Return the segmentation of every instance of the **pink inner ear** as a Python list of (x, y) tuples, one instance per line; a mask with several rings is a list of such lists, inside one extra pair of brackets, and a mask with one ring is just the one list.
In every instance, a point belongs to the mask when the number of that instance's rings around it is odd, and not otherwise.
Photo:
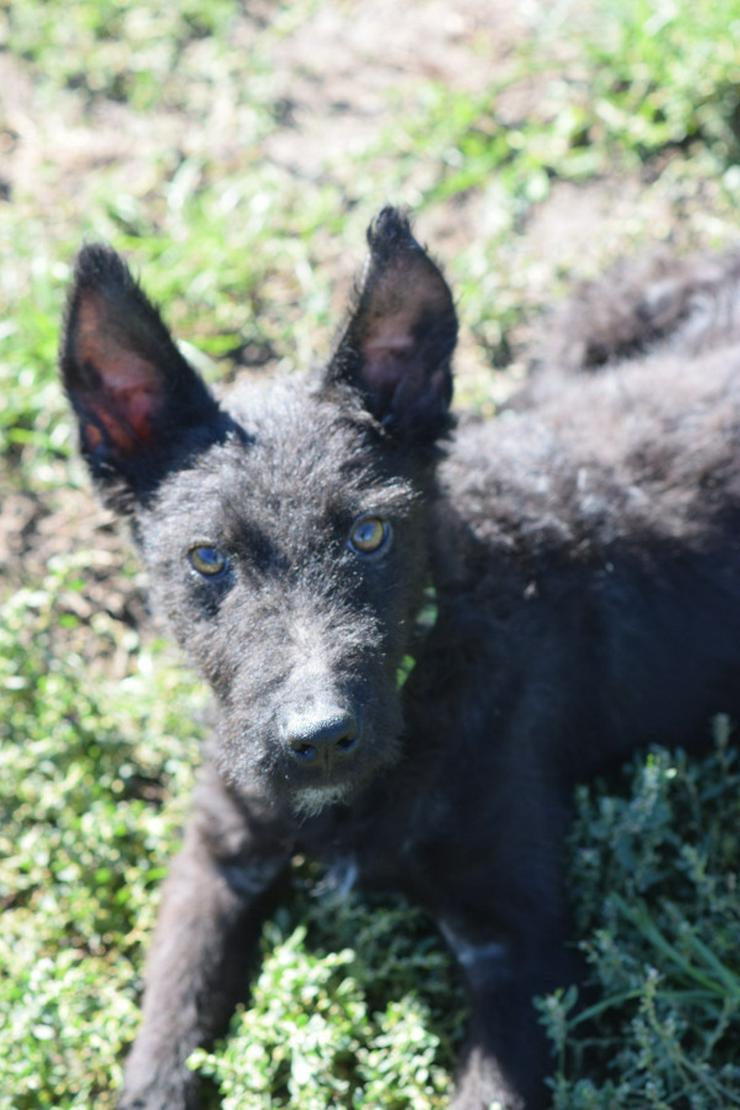
[(413, 349), (414, 341), (411, 333), (412, 319), (410, 314), (405, 311), (388, 318), (379, 318), (371, 322), (366, 339), (362, 346), (365, 362), (365, 373), (375, 387), (381, 387), (397, 379), (405, 357)]
[(92, 366), (100, 376), (100, 386), (86, 392), (85, 401), (87, 408), (98, 420), (116, 446), (125, 451), (132, 450), (138, 441), (147, 440), (151, 437), (154, 417), (162, 406), (162, 386), (160, 374), (154, 364), (123, 345), (109, 326), (107, 306), (98, 294), (86, 293), (78, 308), (75, 353), (79, 364)]

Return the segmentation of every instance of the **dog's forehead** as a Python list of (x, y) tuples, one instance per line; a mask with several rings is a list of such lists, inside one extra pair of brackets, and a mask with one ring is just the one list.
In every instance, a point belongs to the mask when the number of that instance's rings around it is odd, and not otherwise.
[(326, 402), (303, 377), (294, 380), (279, 379), (260, 388), (240, 389), (225, 400), (225, 406), (243, 431), (242, 450), (237, 458), (237, 467), (243, 468), (256, 492), (259, 486), (268, 494), (279, 490), (285, 496), (300, 496), (303, 491), (338, 488), (340, 476), (351, 483), (353, 474), (367, 473), (370, 478), (380, 461), (372, 450), (366, 432), (351, 421), (338, 405)]
[(390, 453), (379, 448), (377, 436), (370, 434), (367, 423), (353, 419), (337, 405), (323, 398), (307, 381), (299, 378), (241, 386), (223, 399), (223, 406), (234, 422), (234, 432), (204, 453), (191, 469), (184, 470), (163, 487), (157, 506), (167, 514), (172, 505), (180, 521), (198, 521), (216, 533), (247, 521), (272, 532), (289, 520), (295, 528), (363, 512), (404, 516), (418, 499), (413, 485)]

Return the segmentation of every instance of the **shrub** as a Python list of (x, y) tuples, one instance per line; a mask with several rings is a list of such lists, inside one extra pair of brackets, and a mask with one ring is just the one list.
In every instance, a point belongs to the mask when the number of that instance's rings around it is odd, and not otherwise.
[(738, 807), (740, 772), (737, 747), (728, 746), (728, 721), (717, 717), (715, 751), (701, 763), (660, 749), (632, 761), (627, 795), (609, 793), (603, 785), (578, 791), (578, 816), (572, 843), (571, 884), (576, 894), (576, 924), (590, 968), (584, 1009), (574, 988), (539, 1003), (559, 1058), (554, 1086), (556, 1110), (686, 1107), (709, 1110), (740, 1105), (740, 884), (738, 872)]

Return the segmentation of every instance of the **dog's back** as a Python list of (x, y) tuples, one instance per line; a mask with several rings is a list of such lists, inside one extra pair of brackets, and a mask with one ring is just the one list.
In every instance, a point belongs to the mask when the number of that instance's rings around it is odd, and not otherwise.
[[(740, 252), (716, 259), (676, 263), (674, 273), (663, 259), (645, 286), (628, 270), (587, 288), (563, 313), (550, 350), (572, 352), (564, 367), (549, 360), (528, 390), (527, 404), (502, 413), (494, 422), (463, 424), (442, 473), (443, 497), (439, 505), (437, 571), (447, 643), (464, 607), (471, 617), (479, 650), (459, 649), (477, 673), (472, 685), (489, 691), (491, 720), (510, 721), (513, 746), (521, 743), (517, 721), (523, 716), (540, 739), (531, 741), (583, 775), (642, 742), (694, 743), (707, 734), (709, 715), (721, 709), (739, 713), (740, 554)], [(604, 365), (589, 374), (587, 352), (599, 347)], [(508, 715), (501, 712), (516, 687), (524, 691)]]
[(731, 345), (740, 339), (740, 246), (721, 253), (678, 257), (665, 247), (637, 260), (625, 260), (615, 265), (602, 279), (583, 283), (574, 295), (553, 316), (541, 342), (537, 360), (544, 369), (591, 370), (641, 355), (652, 349), (672, 350), (690, 357), (715, 348)]

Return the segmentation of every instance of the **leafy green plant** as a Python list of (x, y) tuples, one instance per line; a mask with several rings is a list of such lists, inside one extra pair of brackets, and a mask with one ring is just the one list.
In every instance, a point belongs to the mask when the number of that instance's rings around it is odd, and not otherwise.
[(447, 1105), (453, 1052), (462, 1035), (463, 1007), (447, 955), (425, 917), (400, 901), (356, 898), (332, 887), (331, 874), (311, 890), (309, 880), (317, 878), (309, 870), (297, 879), (300, 890), (295, 900), (264, 928), (262, 969), (253, 988), (250, 1006), (234, 1018), (228, 1040), (212, 1053), (196, 1052), (190, 1064), (217, 1082), (226, 1110), (244, 1105), (305, 1110), (383, 1105), (394, 1110), (411, 1107), (426, 1110)]
[[(112, 1105), (110, 1090), (120, 1077), (118, 1058), (136, 1025), (135, 972), (142, 960), (141, 942), (152, 926), (154, 892), (162, 877), (165, 858), (174, 846), (196, 756), (190, 738), (199, 730), (178, 707), (183, 700), (184, 677), (160, 660), (155, 674), (136, 636), (127, 637), (132, 669), (123, 682), (101, 681), (74, 650), (60, 651), (60, 641), (73, 633), (76, 620), (69, 603), (83, 586), (85, 573), (95, 562), (95, 552), (81, 552), (73, 559), (57, 562), (38, 589), (20, 591), (5, 603), (0, 624), (0, 902), (4, 911), (0, 942), (0, 1023), (6, 1032), (0, 1054), (0, 1106), (20, 1110), (42, 1107)], [(187, 705), (198, 706), (190, 682)], [(169, 790), (174, 802), (162, 807)]]
[(590, 967), (585, 1005), (574, 988), (541, 1002), (541, 1009), (558, 1052), (554, 1105), (559, 1110), (686, 1106), (703, 1110), (740, 1105), (740, 907), (737, 844), (740, 771), (737, 748), (728, 743), (728, 722), (719, 718), (714, 753), (701, 763), (661, 750), (633, 761), (626, 797), (589, 787), (580, 788), (571, 868), (577, 926)]

